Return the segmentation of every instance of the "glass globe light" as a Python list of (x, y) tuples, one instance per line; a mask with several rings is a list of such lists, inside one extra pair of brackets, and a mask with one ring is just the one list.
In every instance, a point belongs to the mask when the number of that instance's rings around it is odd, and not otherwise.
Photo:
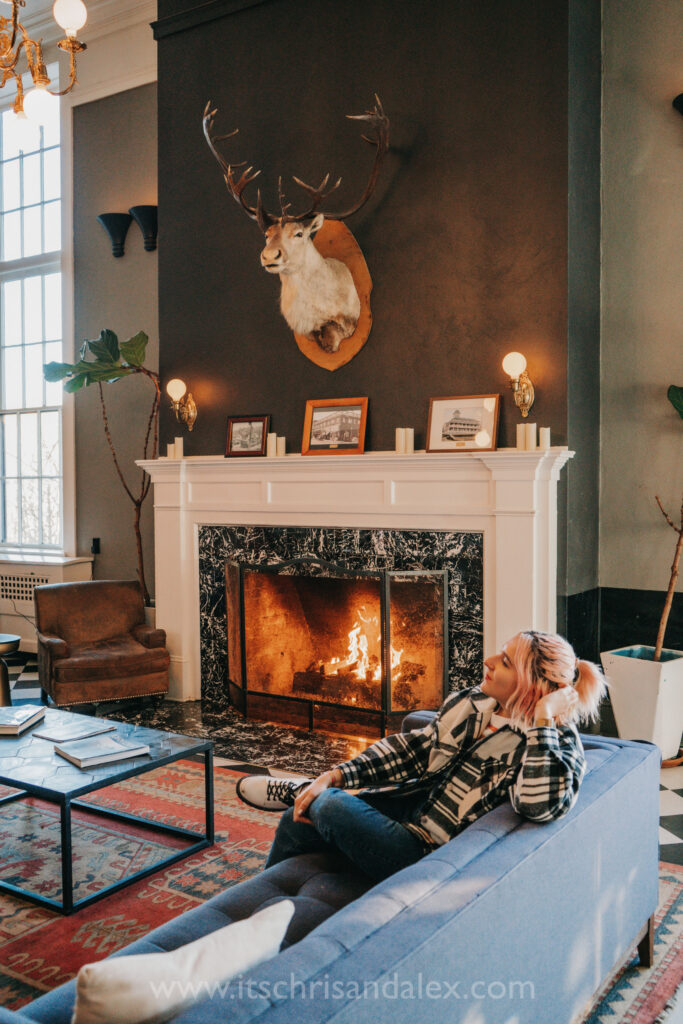
[(511, 378), (515, 379), (519, 378), (522, 373), (526, 368), (527, 364), (525, 357), (520, 352), (509, 352), (504, 358), (502, 362), (502, 368)]
[(29, 152), (39, 149), (40, 144), (39, 125), (29, 120), (24, 110), (15, 113), (16, 118), (15, 129), (18, 148), (23, 152)]
[(169, 381), (166, 386), (166, 390), (173, 402), (177, 402), (182, 398), (186, 391), (186, 385), (181, 379), (175, 378)]
[(28, 119), (35, 124), (45, 124), (49, 122), (53, 116), (54, 106), (57, 102), (57, 98), (49, 93), (45, 85), (35, 85), (26, 95), (23, 102), (24, 111)]
[(58, 25), (64, 30), (66, 35), (71, 38), (75, 37), (78, 31), (85, 25), (87, 18), (87, 9), (81, 0), (55, 0), (53, 7), (53, 15)]

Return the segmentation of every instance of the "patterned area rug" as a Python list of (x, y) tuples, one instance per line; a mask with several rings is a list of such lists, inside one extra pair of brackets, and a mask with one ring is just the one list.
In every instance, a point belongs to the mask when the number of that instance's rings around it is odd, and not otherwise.
[[(235, 783), (242, 773), (218, 768), (215, 773), (216, 844), (67, 918), (0, 893), (0, 1005), (14, 1010), (73, 976), (82, 964), (103, 958), (213, 895), (262, 869), (278, 817), (246, 807), (235, 797)], [(654, 968), (644, 971), (632, 956), (603, 987), (590, 1011), (581, 1019), (588, 1024), (651, 1024), (659, 1020), (672, 1024), (680, 1007), (666, 1012), (683, 977), (683, 867), (661, 863), (660, 868), (660, 898), (656, 923)], [(151, 837), (147, 830), (126, 828), (127, 839), (123, 841), (120, 827), (103, 819), (78, 813), (74, 815), (74, 876), (76, 898), (100, 888), (103, 876), (113, 881), (152, 862), (175, 841)], [(30, 886), (49, 896), (59, 892), (59, 821), (54, 809), (39, 801), (19, 802), (3, 808), (0, 860), (4, 877), (30, 879)], [(169, 823), (200, 828), (203, 822), (203, 766), (184, 760), (97, 793), (99, 804)]]
[[(82, 964), (101, 959), (169, 920), (262, 869), (277, 822), (276, 816), (247, 807), (235, 797), (235, 784), (241, 773), (215, 770), (215, 814), (216, 844), (120, 891), (68, 917), (0, 892), (0, 1005), (14, 1010), (75, 975)], [(120, 826), (100, 817), (74, 812), (74, 897), (80, 898), (100, 888), (103, 876), (113, 882), (161, 858), (169, 847), (183, 846), (182, 841), (150, 836), (149, 830)], [(2, 809), (0, 856), (3, 877), (48, 896), (60, 894), (58, 811), (41, 801), (18, 801)], [(93, 803), (144, 816), (163, 823), (201, 829), (203, 825), (203, 765), (184, 760), (90, 795)], [(133, 839), (122, 839), (122, 829)]]

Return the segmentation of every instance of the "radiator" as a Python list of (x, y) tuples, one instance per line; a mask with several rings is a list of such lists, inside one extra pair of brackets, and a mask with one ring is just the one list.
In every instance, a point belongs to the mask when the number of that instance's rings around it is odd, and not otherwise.
[(0, 631), (21, 636), (20, 650), (36, 652), (34, 609), (34, 588), (41, 585), (89, 580), (92, 576), (92, 558), (65, 558), (49, 562), (38, 561), (20, 563), (0, 560)]

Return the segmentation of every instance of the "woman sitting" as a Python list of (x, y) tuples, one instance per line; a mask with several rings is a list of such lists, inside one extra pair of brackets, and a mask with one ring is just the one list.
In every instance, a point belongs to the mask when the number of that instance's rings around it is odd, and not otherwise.
[[(605, 690), (604, 676), (594, 663), (577, 659), (570, 644), (558, 635), (525, 630), (506, 643), (500, 653), (486, 660), (483, 685), (453, 692), (445, 700), (434, 720), (423, 728), (382, 738), (362, 753), (311, 780), (247, 776), (238, 782), (237, 793), (244, 802), (261, 809), (284, 810), (265, 867), (300, 853), (336, 849), (376, 881), (416, 861), (509, 798), (515, 811), (534, 822), (548, 822), (566, 813), (574, 805), (585, 770), (584, 752), (576, 727), (577, 721), (594, 719)], [(364, 787), (359, 795), (347, 792)]]

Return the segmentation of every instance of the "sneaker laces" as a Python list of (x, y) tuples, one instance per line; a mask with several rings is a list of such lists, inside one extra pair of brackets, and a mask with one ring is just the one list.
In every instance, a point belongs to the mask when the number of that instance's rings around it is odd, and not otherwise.
[(267, 783), (266, 792), (267, 799), (279, 800), (289, 805), (293, 805), (296, 790), (304, 783), (294, 783), (290, 780), (282, 779), (272, 779)]

